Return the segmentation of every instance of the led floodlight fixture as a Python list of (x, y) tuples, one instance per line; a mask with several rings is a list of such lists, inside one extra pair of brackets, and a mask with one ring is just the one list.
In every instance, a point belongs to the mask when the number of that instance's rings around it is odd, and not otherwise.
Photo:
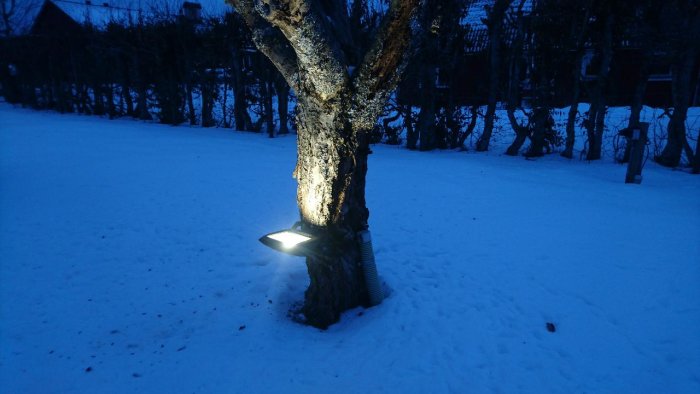
[(293, 231), (286, 230), (280, 232), (274, 233), (267, 235), (273, 240), (281, 242), (284, 249), (288, 249), (292, 248), (300, 243), (307, 241), (312, 238), (307, 236)]
[(297, 256), (307, 256), (312, 253), (313, 247), (316, 243), (316, 239), (313, 235), (304, 232), (300, 230), (301, 225), (298, 221), (291, 229), (278, 231), (265, 235), (259, 239), (261, 243), (271, 248), (281, 252)]

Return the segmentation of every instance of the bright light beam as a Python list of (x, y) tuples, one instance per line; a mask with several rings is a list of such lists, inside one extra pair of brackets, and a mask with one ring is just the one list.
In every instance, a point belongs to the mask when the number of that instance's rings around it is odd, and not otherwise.
[(263, 236), (259, 239), (264, 245), (281, 252), (297, 256), (308, 256), (315, 253), (315, 248), (320, 240), (312, 234), (301, 231), (301, 223), (295, 223), (290, 229), (277, 231)]
[(300, 234), (296, 232), (288, 231), (282, 231), (277, 233), (269, 234), (268, 237), (274, 240), (281, 242), (283, 247), (286, 249), (290, 249), (294, 247), (300, 243), (310, 240), (312, 238), (307, 236)]

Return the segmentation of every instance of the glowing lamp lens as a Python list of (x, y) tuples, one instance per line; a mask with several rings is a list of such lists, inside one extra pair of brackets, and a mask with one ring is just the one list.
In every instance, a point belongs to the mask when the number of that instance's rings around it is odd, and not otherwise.
[(281, 242), (284, 248), (288, 249), (292, 248), (300, 243), (304, 242), (311, 239), (310, 237), (294, 232), (290, 231), (281, 231), (283, 232), (274, 233), (267, 236), (274, 240)]

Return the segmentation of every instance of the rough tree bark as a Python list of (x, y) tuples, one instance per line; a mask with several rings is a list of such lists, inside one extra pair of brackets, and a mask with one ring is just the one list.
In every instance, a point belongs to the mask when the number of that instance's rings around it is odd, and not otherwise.
[(367, 228), (369, 212), (365, 203), (365, 175), (367, 170), (368, 136), (381, 112), (390, 92), (396, 85), (405, 66), (418, 26), (418, 13), (423, 4), (421, 0), (394, 0), (382, 25), (364, 59), (352, 75), (348, 71), (348, 60), (341, 47), (337, 31), (339, 25), (334, 26), (317, 2), (300, 0), (228, 0), (244, 18), (252, 33), (254, 43), (273, 63), (297, 94), (298, 157), (294, 175), (298, 182), (297, 200), (304, 229), (317, 234), (323, 240), (317, 254), (306, 259), (310, 282), (301, 312), (309, 325), (324, 328), (337, 321), (343, 311), (367, 303), (366, 287), (359, 264), (359, 245), (356, 233)]

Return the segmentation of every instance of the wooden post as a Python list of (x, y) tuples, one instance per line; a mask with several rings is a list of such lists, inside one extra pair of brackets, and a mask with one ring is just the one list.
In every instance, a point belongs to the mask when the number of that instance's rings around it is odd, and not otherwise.
[(647, 122), (639, 122), (639, 126), (631, 130), (627, 138), (628, 139), (627, 143), (630, 148), (630, 156), (626, 175), (625, 179), (625, 183), (633, 183), (640, 184), (642, 180), (642, 176), (641, 174), (644, 158), (644, 152), (647, 140), (647, 136), (649, 125)]

